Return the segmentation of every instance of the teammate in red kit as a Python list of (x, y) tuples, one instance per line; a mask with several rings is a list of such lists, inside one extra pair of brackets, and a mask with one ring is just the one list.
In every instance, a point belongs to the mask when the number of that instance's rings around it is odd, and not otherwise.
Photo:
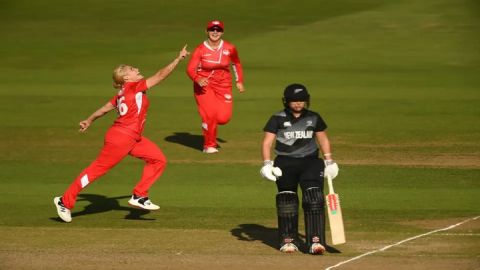
[(218, 152), (217, 136), (217, 126), (228, 123), (232, 114), (232, 75), (230, 71), (231, 64), (235, 78), (236, 86), (240, 93), (245, 91), (243, 83), (243, 72), (238, 53), (234, 45), (222, 39), (224, 28), (223, 22), (214, 19), (207, 24), (207, 39), (195, 49), (188, 64), (187, 73), (194, 83), (194, 95), (202, 121), (202, 126), (204, 139), (203, 152), (208, 153), (214, 153)]
[(115, 109), (118, 113), (118, 117), (105, 135), (103, 148), (95, 161), (82, 171), (65, 192), (62, 197), (55, 197), (54, 202), (59, 217), (66, 222), (71, 222), (71, 211), (81, 190), (104, 174), (121, 161), (125, 156), (130, 155), (145, 161), (142, 177), (133, 190), (129, 205), (149, 210), (156, 210), (160, 208), (148, 199), (148, 191), (151, 186), (162, 173), (166, 165), (166, 158), (157, 145), (142, 135), (149, 103), (146, 94), (149, 89), (163, 81), (189, 53), (185, 45), (179, 53), (178, 57), (169, 64), (147, 79), (142, 76), (138, 68), (127, 65), (120, 65), (113, 71), (113, 86), (120, 91), (107, 103), (85, 120), (80, 122), (80, 132), (86, 131), (93, 122), (107, 113)]

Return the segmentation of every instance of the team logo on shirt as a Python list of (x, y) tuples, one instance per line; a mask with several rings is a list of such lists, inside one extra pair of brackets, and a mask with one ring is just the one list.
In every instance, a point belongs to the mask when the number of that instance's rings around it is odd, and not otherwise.
[(283, 123), (284, 127), (290, 127), (293, 125), (288, 121)]
[(228, 55), (230, 54), (229, 50), (224, 50), (222, 51), (223, 55), (229, 56)]
[(309, 120), (306, 122), (306, 126), (308, 127), (309, 126), (313, 126), (313, 121)]

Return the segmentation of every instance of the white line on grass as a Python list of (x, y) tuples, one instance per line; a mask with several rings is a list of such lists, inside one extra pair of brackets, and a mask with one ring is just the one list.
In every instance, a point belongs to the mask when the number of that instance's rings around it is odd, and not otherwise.
[(438, 234), (435, 236), (480, 236), (480, 233), (443, 233), (442, 234)]
[(352, 258), (351, 259), (340, 262), (335, 265), (326, 268), (325, 270), (329, 270), (359, 259), (361, 258), (375, 253), (384, 251), (395, 246), (397, 246), (410, 241), (432, 234), (443, 231), (446, 231), (452, 229), (465, 223), (469, 222), (473, 220), (477, 220), (480, 216), (470, 218), (444, 228), (428, 232), (420, 235), (414, 236), (398, 242), (394, 244), (386, 246), (382, 248), (368, 252)]

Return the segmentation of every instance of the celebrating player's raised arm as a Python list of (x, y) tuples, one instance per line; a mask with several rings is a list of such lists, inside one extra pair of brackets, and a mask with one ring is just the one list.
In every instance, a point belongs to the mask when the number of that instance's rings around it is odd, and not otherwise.
[(150, 210), (158, 210), (159, 206), (151, 202), (148, 196), (149, 189), (162, 173), (166, 164), (166, 159), (159, 147), (143, 135), (144, 126), (149, 105), (149, 101), (146, 94), (147, 90), (164, 80), (174, 69), (178, 65), (179, 61), (189, 55), (185, 45), (173, 61), (146, 80), (137, 68), (129, 65), (120, 65), (114, 69), (112, 78), (114, 86), (118, 91), (109, 102), (96, 111), (86, 119), (79, 123), (81, 132), (87, 130), (92, 122), (116, 108), (118, 115), (113, 124), (108, 130), (105, 135), (103, 147), (96, 159), (77, 176), (61, 197), (55, 197), (54, 202), (59, 218), (66, 222), (72, 222), (71, 211), (75, 205), (79, 193), (85, 188), (120, 162), (125, 156), (130, 155), (142, 159), (145, 163), (142, 177), (132, 191), (132, 195), (128, 203), (135, 207)]
[(152, 76), (148, 78), (147, 77), (146, 83), (148, 88), (150, 88), (158, 84), (170, 75), (175, 68), (181, 60), (185, 59), (186, 57), (189, 53), (186, 49), (187, 45), (185, 45), (174, 60), (166, 66), (158, 71)]

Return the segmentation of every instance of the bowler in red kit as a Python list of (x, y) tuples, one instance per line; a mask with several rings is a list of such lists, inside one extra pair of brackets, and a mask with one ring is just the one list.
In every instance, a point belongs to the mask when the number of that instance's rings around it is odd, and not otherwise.
[(194, 94), (198, 109), (202, 122), (202, 127), (204, 139), (203, 152), (208, 153), (218, 153), (217, 134), (217, 126), (227, 124), (231, 118), (233, 101), (232, 92), (232, 74), (229, 69), (231, 65), (237, 88), (241, 94), (245, 91), (243, 83), (243, 72), (238, 53), (234, 45), (222, 39), (224, 28), (223, 22), (214, 19), (207, 24), (207, 39), (196, 48), (193, 52), (187, 68), (187, 73), (194, 83)]
[(151, 202), (148, 197), (148, 190), (162, 173), (166, 165), (166, 158), (158, 146), (147, 138), (142, 135), (149, 105), (147, 97), (147, 91), (162, 81), (173, 71), (180, 61), (189, 54), (185, 46), (172, 62), (147, 79), (143, 77), (137, 68), (127, 65), (120, 65), (113, 71), (113, 86), (120, 91), (107, 103), (85, 120), (79, 123), (81, 132), (86, 131), (94, 121), (116, 108), (118, 116), (105, 135), (104, 145), (96, 160), (81, 172), (61, 197), (55, 197), (54, 202), (59, 217), (66, 222), (71, 222), (71, 211), (74, 207), (78, 194), (86, 187), (98, 178), (106, 173), (128, 155), (141, 159), (145, 162), (142, 177), (133, 190), (132, 196), (128, 202), (132, 206), (148, 210), (158, 210), (159, 206)]

